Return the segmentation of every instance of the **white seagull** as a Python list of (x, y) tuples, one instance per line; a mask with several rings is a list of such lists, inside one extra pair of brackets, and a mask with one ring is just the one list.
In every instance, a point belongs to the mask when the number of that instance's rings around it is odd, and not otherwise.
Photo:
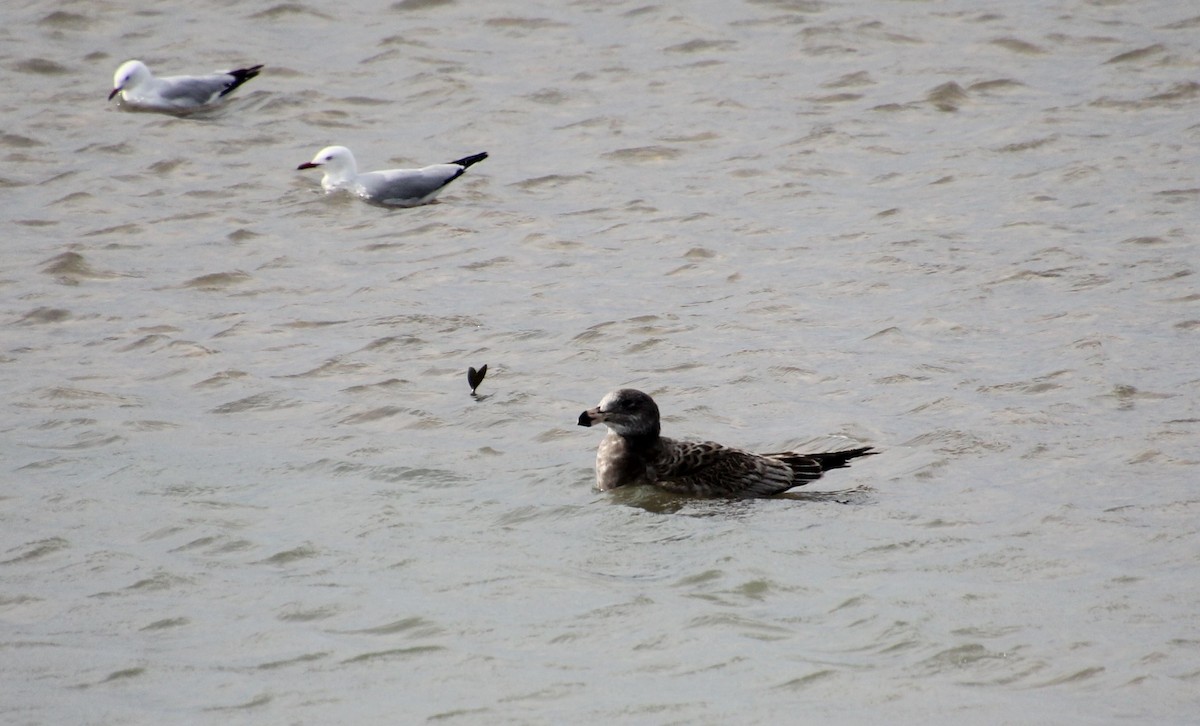
[(603, 491), (636, 484), (653, 485), (674, 493), (702, 497), (747, 498), (772, 496), (820, 478), (826, 470), (848, 466), (849, 460), (877, 453), (870, 447), (843, 447), (831, 451), (803, 453), (793, 451), (757, 454), (711, 442), (682, 441), (660, 436), (660, 415), (657, 405), (649, 395), (635, 389), (618, 389), (607, 394), (597, 406), (579, 414), (578, 425), (588, 427), (599, 422), (605, 424), (609, 431), (598, 447), (596, 465), (596, 488)]
[(200, 109), (218, 102), (246, 82), (258, 75), (263, 65), (203, 75), (155, 77), (144, 63), (138, 60), (131, 60), (122, 64), (114, 74), (114, 86), (108, 97), (110, 101), (119, 94), (123, 103), (132, 109), (171, 112), (182, 112)]
[(367, 201), (380, 205), (410, 207), (421, 205), (434, 199), (446, 186), (464, 173), (468, 167), (489, 157), (486, 151), (442, 164), (436, 164), (417, 169), (397, 169), (358, 173), (355, 159), (350, 150), (342, 146), (330, 146), (319, 151), (312, 160), (297, 166), (298, 170), (321, 168), (324, 174), (321, 184), (326, 192), (346, 190)]

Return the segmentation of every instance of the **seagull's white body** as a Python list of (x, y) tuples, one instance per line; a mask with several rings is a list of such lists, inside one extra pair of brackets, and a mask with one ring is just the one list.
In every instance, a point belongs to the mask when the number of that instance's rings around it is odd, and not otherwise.
[(241, 85), (256, 76), (263, 66), (259, 65), (241, 69), (200, 75), (155, 77), (144, 63), (138, 60), (131, 60), (122, 64), (114, 75), (114, 84), (108, 100), (119, 94), (123, 103), (132, 109), (172, 112), (180, 112), (201, 109), (217, 103)]
[(349, 149), (343, 146), (330, 146), (319, 151), (311, 161), (300, 165), (298, 169), (320, 168), (323, 172), (322, 187), (326, 192), (347, 191), (370, 202), (382, 205), (410, 207), (424, 204), (432, 200), (450, 183), (462, 175), (469, 166), (488, 157), (485, 152), (442, 164), (436, 164), (417, 169), (397, 169), (358, 173), (355, 158)]

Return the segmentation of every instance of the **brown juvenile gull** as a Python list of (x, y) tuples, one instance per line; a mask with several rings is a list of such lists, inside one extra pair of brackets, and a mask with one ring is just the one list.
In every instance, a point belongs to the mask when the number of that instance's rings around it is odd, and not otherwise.
[(602, 422), (610, 429), (598, 448), (596, 464), (597, 488), (602, 491), (633, 484), (651, 484), (674, 493), (703, 497), (769, 497), (820, 478), (825, 470), (846, 467), (851, 459), (876, 453), (869, 447), (850, 448), (837, 451), (805, 454), (796, 452), (756, 454), (710, 442), (677, 441), (660, 435), (660, 417), (658, 407), (649, 395), (635, 389), (618, 389), (607, 394), (597, 406), (580, 414), (577, 424), (588, 427)]

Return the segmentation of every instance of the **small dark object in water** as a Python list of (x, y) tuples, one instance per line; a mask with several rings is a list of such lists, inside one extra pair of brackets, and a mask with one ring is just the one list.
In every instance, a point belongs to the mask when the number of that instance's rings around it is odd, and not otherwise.
[(469, 367), (467, 375), (468, 382), (471, 388), (471, 395), (476, 396), (476, 388), (481, 384), (485, 377), (487, 372), (487, 366), (486, 364), (477, 370), (473, 367)]

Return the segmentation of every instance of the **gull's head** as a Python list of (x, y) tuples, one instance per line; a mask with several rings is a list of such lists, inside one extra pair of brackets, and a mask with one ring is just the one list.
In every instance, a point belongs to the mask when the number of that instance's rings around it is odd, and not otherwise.
[(301, 164), (296, 168), (300, 170), (321, 167), (328, 174), (336, 174), (343, 171), (355, 172), (356, 168), (355, 160), (350, 150), (343, 146), (330, 146), (322, 149), (315, 155), (311, 161)]
[(306, 162), (298, 166), (298, 170), (321, 168), (324, 173), (322, 180), (322, 185), (328, 192), (352, 182), (357, 173), (356, 162), (350, 150), (342, 146), (330, 146), (322, 149), (316, 154), (310, 162)]
[(110, 101), (120, 92), (134, 88), (145, 80), (151, 78), (151, 73), (146, 65), (139, 60), (129, 60), (121, 65), (114, 74), (113, 88), (108, 97)]
[(607, 394), (595, 408), (589, 409), (581, 413), (577, 425), (589, 427), (598, 423), (604, 423), (613, 432), (622, 436), (635, 436), (658, 435), (660, 431), (660, 419), (658, 407), (649, 395), (634, 389), (618, 389)]

